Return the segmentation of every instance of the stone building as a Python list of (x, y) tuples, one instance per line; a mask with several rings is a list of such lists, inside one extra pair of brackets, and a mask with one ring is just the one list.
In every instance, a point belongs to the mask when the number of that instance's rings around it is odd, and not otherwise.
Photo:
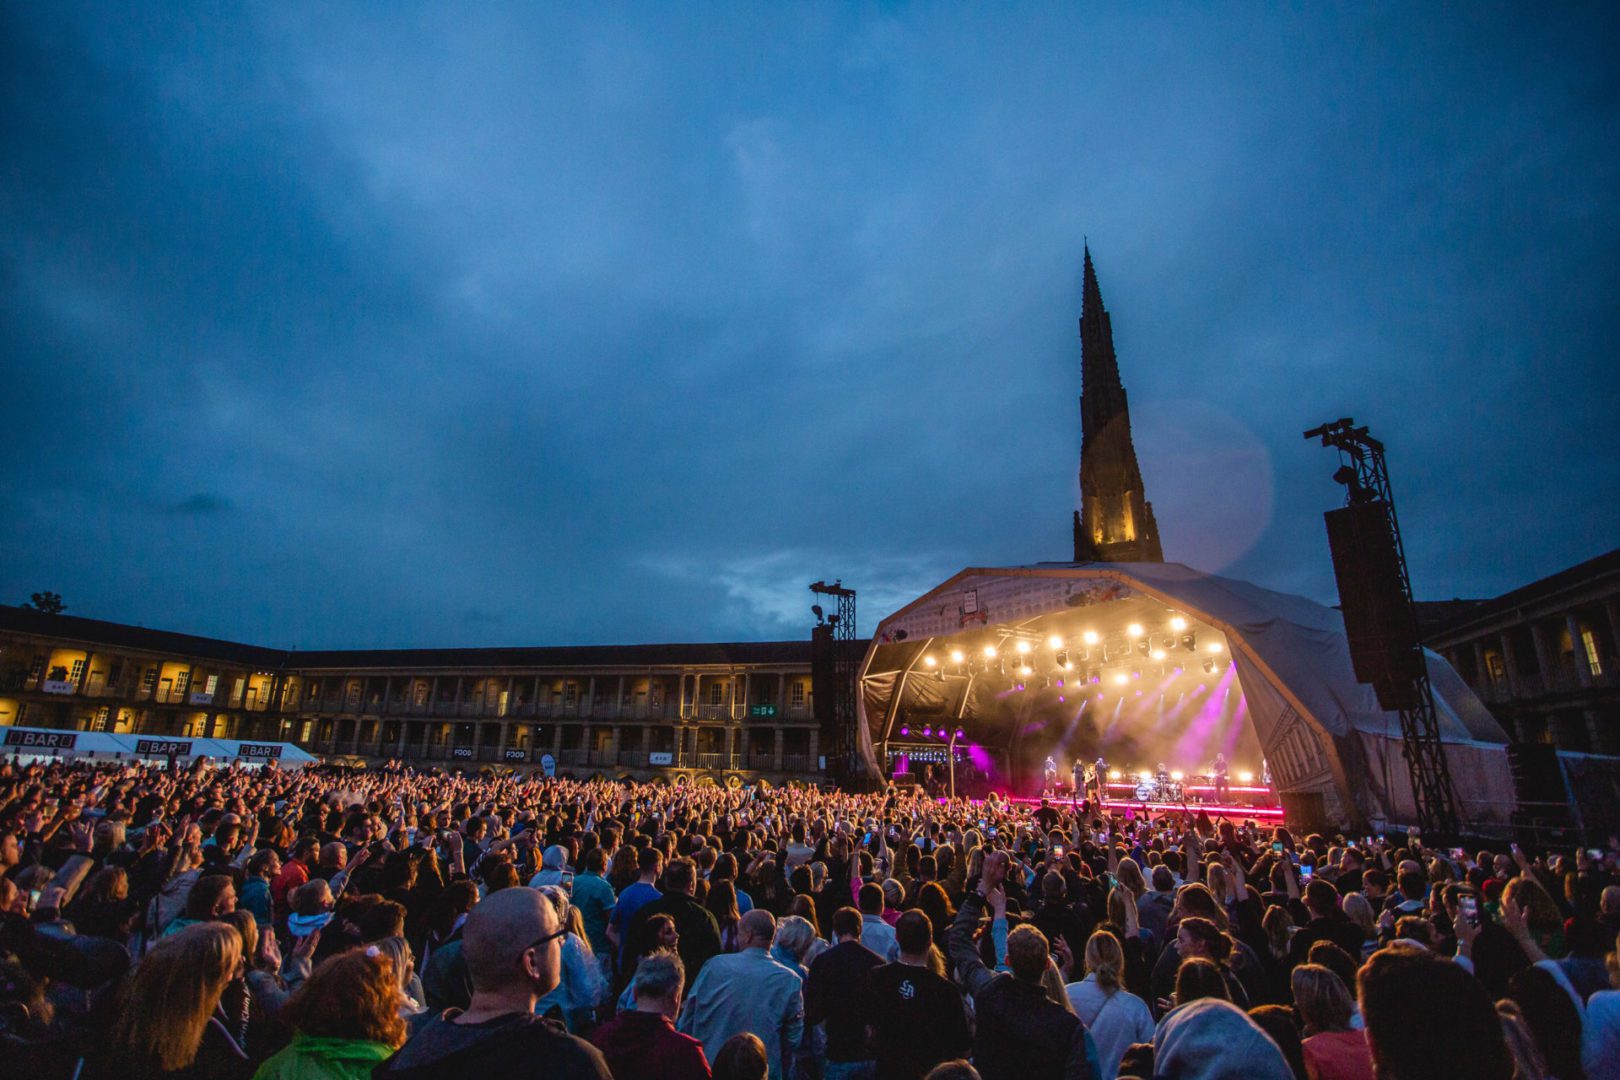
[(820, 778), (822, 748), (812, 709), (809, 641), (651, 645), (341, 651), (287, 651), (0, 605), (0, 726), (289, 741), (330, 759), (540, 768), (548, 755), (559, 773), (716, 782)]
[(1427, 645), (1447, 659), (1489, 707), (1515, 742), (1552, 744), (1560, 750), (1620, 754), (1620, 550), (1615, 550), (1489, 600), (1446, 602), (1420, 605)]

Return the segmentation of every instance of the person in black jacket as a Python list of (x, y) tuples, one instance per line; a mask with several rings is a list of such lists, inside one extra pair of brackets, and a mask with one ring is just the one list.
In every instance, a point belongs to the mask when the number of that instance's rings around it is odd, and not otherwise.
[(805, 1019), (807, 1024), (826, 1023), (826, 1057), (828, 1062), (849, 1065), (871, 1059), (866, 1043), (867, 1018), (862, 1008), (861, 994), (869, 971), (884, 964), (884, 959), (861, 942), (863, 920), (860, 911), (844, 906), (832, 914), (832, 929), (836, 943), (817, 957), (811, 965), (804, 985)]
[(372, 1072), (376, 1080), (436, 1080), (441, 1077), (487, 1077), (514, 1080), (531, 1077), (553, 1080), (614, 1080), (600, 1052), (583, 1040), (568, 1034), (562, 1024), (533, 1015), (537, 1001), (559, 983), (561, 964), (561, 937), (566, 933), (550, 903), (536, 890), (512, 887), (492, 894), (472, 909), (463, 931), (463, 953), (473, 984), (472, 1000), (466, 1011), (448, 1009), (422, 1026), (402, 1048)]
[(1068, 1007), (1049, 998), (1042, 984), (1049, 962), (1049, 944), (1044, 934), (1033, 926), (1020, 925), (1007, 937), (1007, 963), (1012, 973), (992, 973), (981, 959), (973, 936), (988, 907), (995, 917), (1004, 917), (1005, 895), (1001, 887), (1010, 867), (1007, 853), (996, 851), (986, 857), (978, 888), (966, 894), (949, 934), (950, 957), (957, 970), (957, 980), (973, 999), (977, 1024), (972, 1061), (984, 1080), (1081, 1080), (1098, 1074), (1095, 1048), (1083, 1023)]
[(679, 936), (677, 948), (685, 969), (689, 986), (694, 983), (703, 966), (723, 949), (719, 926), (713, 914), (695, 899), (697, 868), (692, 859), (682, 857), (672, 860), (665, 870), (662, 896), (638, 909), (631, 922), (626, 941), (642, 941), (642, 925), (655, 915), (664, 914), (672, 918)]

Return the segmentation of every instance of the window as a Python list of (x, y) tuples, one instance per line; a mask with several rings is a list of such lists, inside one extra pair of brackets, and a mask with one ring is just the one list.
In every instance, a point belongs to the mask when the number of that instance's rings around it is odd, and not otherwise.
[(430, 687), (429, 683), (425, 681), (419, 681), (414, 684), (413, 691), (413, 704), (418, 707), (426, 705)]
[(578, 697), (578, 687), (576, 683), (569, 682), (564, 685), (564, 691), (563, 695), (565, 707), (571, 707), (575, 705)]
[(156, 686), (158, 675), (158, 668), (148, 668), (143, 671), (141, 686), (141, 691), (143, 694), (150, 695)]
[(798, 680), (791, 683), (790, 696), (790, 703), (793, 708), (801, 708), (805, 706), (806, 692), (806, 688), (805, 684), (802, 680)]
[(724, 703), (725, 684), (723, 681), (717, 680), (708, 685), (708, 704), (712, 706), (718, 706)]
[(94, 715), (88, 730), (95, 732), (103, 732), (107, 731), (110, 717), (110, 707), (100, 707)]
[(106, 680), (109, 685), (116, 685), (122, 680), (124, 662), (119, 659), (114, 659), (109, 665), (107, 673)]
[(81, 678), (85, 669), (86, 663), (84, 659), (77, 659), (72, 662), (68, 681), (77, 684)]
[(1592, 630), (1583, 628), (1581, 632), (1581, 639), (1586, 655), (1589, 669), (1593, 675), (1602, 675), (1602, 665), (1597, 641)]
[(44, 655), (36, 655), (31, 665), (28, 678), (35, 681), (43, 673), (47, 659)]
[(189, 689), (191, 678), (191, 673), (189, 669), (178, 672), (174, 680), (173, 692), (177, 694), (184, 694)]
[(211, 697), (215, 694), (218, 684), (219, 679), (218, 675), (211, 674), (207, 676), (205, 684), (204, 693)]

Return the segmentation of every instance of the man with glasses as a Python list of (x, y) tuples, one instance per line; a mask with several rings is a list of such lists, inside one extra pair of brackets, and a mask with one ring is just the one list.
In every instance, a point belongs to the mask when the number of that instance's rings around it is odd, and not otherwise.
[(425, 1080), (447, 1076), (498, 1076), (503, 1080), (532, 1077), (550, 1080), (613, 1080), (600, 1053), (583, 1040), (569, 1035), (561, 1024), (535, 1016), (536, 1003), (559, 983), (563, 929), (552, 906), (535, 890), (515, 887), (497, 891), (472, 908), (463, 930), (463, 954), (474, 989), (466, 1010), (449, 1009), (428, 1021), (392, 1058), (377, 1069), (376, 1076), (405, 1080)]

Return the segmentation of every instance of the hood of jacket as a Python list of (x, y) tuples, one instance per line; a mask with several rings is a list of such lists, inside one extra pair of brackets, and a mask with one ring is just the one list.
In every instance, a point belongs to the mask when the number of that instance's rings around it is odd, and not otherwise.
[(1293, 1074), (1278, 1046), (1240, 1009), (1226, 1000), (1202, 999), (1173, 1010), (1164, 1017), (1154, 1038), (1154, 1072), (1184, 1080), (1291, 1080)]

